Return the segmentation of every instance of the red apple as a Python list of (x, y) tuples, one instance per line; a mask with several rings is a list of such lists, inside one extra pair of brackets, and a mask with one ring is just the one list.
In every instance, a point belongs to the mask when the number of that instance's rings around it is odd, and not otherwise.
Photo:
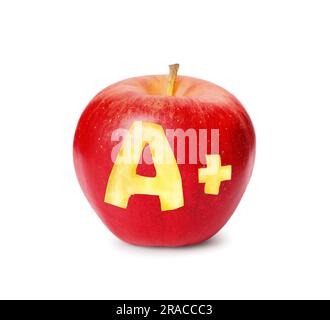
[[(172, 66), (170, 77), (165, 75), (136, 77), (119, 82), (104, 89), (94, 97), (81, 115), (74, 138), (74, 163), (77, 176), (83, 191), (90, 203), (107, 227), (119, 238), (132, 244), (148, 246), (180, 246), (198, 243), (210, 238), (224, 226), (235, 210), (246, 188), (252, 172), (255, 155), (255, 135), (252, 123), (246, 111), (237, 99), (226, 90), (210, 82), (186, 76), (177, 76)], [(171, 145), (169, 135), (173, 134), (173, 130), (188, 135), (193, 140), (197, 137), (197, 144), (179, 141)], [(133, 136), (137, 127), (143, 140), (141, 145), (135, 148)], [(149, 160), (138, 164), (136, 159), (141, 156), (142, 149), (150, 153)], [(163, 163), (157, 160), (162, 150), (169, 156), (169, 163)], [(125, 150), (134, 154), (128, 163), (121, 162), (125, 157)], [(220, 143), (218, 151), (211, 150), (211, 144), (217, 144), (217, 138)], [(115, 138), (118, 133), (123, 135), (120, 140)]]

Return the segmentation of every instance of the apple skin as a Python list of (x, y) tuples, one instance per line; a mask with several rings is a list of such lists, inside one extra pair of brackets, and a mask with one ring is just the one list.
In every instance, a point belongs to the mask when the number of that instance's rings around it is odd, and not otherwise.
[[(207, 240), (219, 231), (227, 222), (236, 208), (248, 184), (253, 168), (255, 156), (255, 132), (249, 116), (238, 100), (223, 88), (204, 80), (178, 75), (176, 82), (174, 96), (166, 96), (167, 75), (130, 78), (109, 86), (94, 97), (83, 112), (78, 123), (75, 134), (73, 148), (74, 163), (77, 176), (82, 189), (89, 202), (104, 223), (117, 237), (131, 244), (146, 246), (181, 246), (194, 244)], [(232, 165), (232, 180), (221, 182), (219, 195), (204, 194), (204, 184), (198, 182), (198, 169), (206, 166), (200, 163), (194, 164), (178, 164), (182, 180), (184, 199), (184, 206), (175, 210), (161, 211), (158, 196), (146, 195), (134, 195), (130, 197), (128, 207), (124, 209), (104, 202), (105, 191), (113, 163), (110, 156), (112, 149), (119, 142), (111, 141), (111, 133), (118, 128), (128, 129), (133, 122), (138, 120), (160, 124), (164, 129), (208, 129), (208, 135), (211, 129), (220, 129), (220, 152), (222, 165)], [(147, 175), (154, 171), (154, 166), (143, 163), (138, 166), (138, 174)], [(189, 154), (186, 147), (186, 160)]]

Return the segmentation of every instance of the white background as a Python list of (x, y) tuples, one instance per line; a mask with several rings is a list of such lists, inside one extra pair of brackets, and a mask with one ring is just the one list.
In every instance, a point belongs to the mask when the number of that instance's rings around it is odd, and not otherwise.
[[(191, 1), (14, 1), (1, 1), (0, 10), (0, 298), (110, 298), (114, 299), (185, 298), (215, 299), (248, 298), (330, 298), (330, 204), (330, 131), (329, 127), (330, 105), (330, 1)], [(181, 63), (180, 74), (203, 78), (221, 85), (236, 95), (246, 107), (255, 124), (257, 136), (257, 156), (255, 170), (249, 187), (232, 219), (216, 237), (202, 245), (178, 249), (156, 249), (130, 246), (116, 239), (99, 220), (82, 194), (73, 170), (72, 143), (76, 123), (82, 110), (98, 91), (116, 81), (138, 75), (167, 73), (169, 63)]]

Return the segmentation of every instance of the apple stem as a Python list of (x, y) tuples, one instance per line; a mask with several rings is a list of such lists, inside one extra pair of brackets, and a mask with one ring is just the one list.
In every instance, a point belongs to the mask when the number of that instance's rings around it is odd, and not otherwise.
[(169, 65), (169, 69), (170, 69), (168, 81), (167, 90), (167, 96), (173, 96), (174, 94), (174, 90), (175, 82), (177, 77), (177, 73), (179, 68), (179, 64), (171, 64), (173, 65)]

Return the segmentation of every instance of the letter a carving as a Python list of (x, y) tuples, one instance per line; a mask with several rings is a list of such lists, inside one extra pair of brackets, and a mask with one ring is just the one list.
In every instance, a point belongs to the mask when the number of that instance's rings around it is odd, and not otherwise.
[[(172, 150), (165, 135), (163, 128), (159, 125), (152, 123), (139, 121), (135, 121), (130, 127), (117, 156), (108, 180), (105, 195), (104, 202), (123, 208), (127, 208), (129, 199), (132, 195), (137, 194), (155, 195), (159, 196), (161, 208), (162, 211), (173, 210), (182, 207), (184, 203), (181, 177), (177, 163)], [(156, 177), (151, 177), (141, 176), (136, 173), (137, 167), (146, 145), (149, 145), (150, 150), (153, 163), (156, 170)]]

